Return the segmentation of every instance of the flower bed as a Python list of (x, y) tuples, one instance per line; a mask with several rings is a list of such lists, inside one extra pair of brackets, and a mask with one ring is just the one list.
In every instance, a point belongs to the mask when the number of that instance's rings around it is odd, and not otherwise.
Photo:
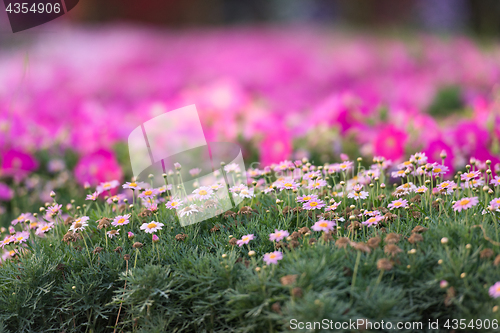
[[(426, 329), (431, 322), (439, 321), (439, 331), (466, 329), (491, 331), (498, 327), (500, 292), (500, 238), (498, 233), (500, 212), (500, 178), (492, 174), (490, 161), (472, 160), (463, 172), (449, 175), (444, 154), (440, 163), (430, 163), (426, 154), (418, 153), (396, 167), (394, 187), (389, 173), (390, 161), (377, 157), (368, 169), (361, 168), (361, 159), (316, 166), (306, 160), (286, 161), (265, 168), (250, 170), (254, 182), (229, 188), (231, 195), (245, 198), (242, 206), (200, 223), (180, 227), (176, 217), (190, 207), (189, 214), (201, 214), (203, 209), (213, 209), (216, 201), (206, 205), (220, 189), (199, 188), (184, 202), (175, 198), (172, 191), (178, 185), (153, 188), (136, 180), (120, 186), (117, 182), (102, 183), (95, 190), (89, 188), (85, 205), (82, 196), (68, 206), (58, 203), (69, 199), (52, 192), (53, 202), (37, 211), (26, 212), (14, 220), (2, 242), (5, 253), (0, 271), (0, 322), (5, 329), (15, 332), (62, 330), (68, 332), (95, 331), (229, 331), (242, 332), (285, 331), (299, 323), (322, 322), (340, 323), (363, 320), (358, 329), (368, 329), (375, 323), (422, 323)], [(235, 169), (228, 168), (235, 178), (244, 177)], [(122, 187), (122, 193), (114, 195), (111, 191)]]

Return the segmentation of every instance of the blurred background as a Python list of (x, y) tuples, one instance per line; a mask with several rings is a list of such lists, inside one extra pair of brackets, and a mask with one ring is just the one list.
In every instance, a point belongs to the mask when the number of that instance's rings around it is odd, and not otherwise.
[(5, 10), (0, 12), (0, 199), (7, 202), (16, 196), (31, 196), (31, 202), (49, 200), (50, 191), (117, 179), (123, 181), (131, 177), (127, 140), (129, 133), (143, 122), (165, 112), (196, 103), (207, 141), (236, 142), (242, 147), (246, 163), (261, 162), (260, 166), (306, 157), (320, 164), (338, 161), (342, 152), (352, 159), (361, 156), (367, 166), (374, 156), (383, 156), (396, 164), (419, 150), (425, 152), (431, 162), (442, 162), (440, 155), (444, 150), (451, 172), (460, 169), (474, 157), (482, 168), (491, 159), (494, 172), (500, 171), (500, 103), (498, 87), (500, 80), (500, 0), (336, 0), (181, 0), (81, 0), (68, 14), (42, 26), (14, 34), (10, 31)]

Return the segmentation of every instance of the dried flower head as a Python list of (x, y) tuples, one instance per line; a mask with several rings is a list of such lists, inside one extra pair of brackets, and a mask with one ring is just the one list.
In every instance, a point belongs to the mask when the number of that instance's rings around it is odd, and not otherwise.
[(384, 251), (386, 254), (390, 254), (392, 256), (398, 255), (397, 254), (402, 252), (402, 249), (397, 246), (398, 245), (392, 244), (388, 244), (384, 247)]
[(377, 260), (377, 269), (380, 270), (388, 271), (392, 269), (393, 268), (393, 264), (388, 259), (384, 258)]

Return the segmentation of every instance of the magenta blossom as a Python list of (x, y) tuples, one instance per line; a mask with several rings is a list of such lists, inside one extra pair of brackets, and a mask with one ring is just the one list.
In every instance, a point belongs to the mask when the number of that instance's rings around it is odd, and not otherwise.
[(92, 185), (96, 185), (102, 182), (105, 182), (111, 179), (121, 180), (123, 176), (123, 173), (113, 152), (102, 149), (82, 157), (77, 164), (74, 170), (75, 177), (78, 182), (83, 185), (87, 182)]
[(489, 288), (489, 295), (493, 298), (499, 298), (500, 296), (500, 281), (498, 282), (497, 282)]
[(18, 179), (22, 179), (30, 173), (38, 168), (38, 162), (33, 156), (28, 153), (18, 150), (11, 149), (6, 151), (2, 154), (0, 158), (1, 162), (0, 169), (0, 173), (7, 176), (11, 176)]
[(407, 133), (397, 128), (393, 125), (387, 125), (383, 127), (378, 131), (374, 141), (374, 154), (378, 156), (382, 156), (388, 159), (397, 160), (403, 157), (404, 153), (405, 145), (408, 137)]

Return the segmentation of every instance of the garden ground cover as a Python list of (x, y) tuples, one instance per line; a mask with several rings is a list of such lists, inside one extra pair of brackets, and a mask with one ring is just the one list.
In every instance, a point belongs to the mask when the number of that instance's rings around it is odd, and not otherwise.
[[(472, 160), (462, 173), (449, 174), (444, 155), (442, 163), (428, 163), (425, 154), (416, 154), (390, 172), (391, 162), (377, 157), (371, 166), (364, 169), (359, 161), (314, 166), (306, 161), (285, 162), (262, 169), (248, 170), (252, 182), (230, 188), (231, 193), (246, 199), (240, 207), (200, 223), (181, 228), (175, 215), (194, 214), (209, 205), (218, 205), (212, 198), (218, 187), (201, 187), (184, 201), (174, 196), (175, 184), (152, 189), (147, 180), (123, 183), (111, 181), (89, 189), (86, 200), (52, 194), (53, 202), (16, 218), (5, 232), (2, 243), (5, 252), (0, 270), (0, 322), (4, 332), (108, 332), (114, 330), (128, 332), (288, 332), (294, 319), (300, 322), (366, 320), (370, 322), (422, 322), (424, 329), (429, 321), (439, 320), (439, 331), (477, 331), (494, 332), (499, 319), (500, 285), (500, 241), (498, 230), (500, 199), (500, 178), (492, 175), (490, 162)], [(228, 173), (245, 178), (237, 169), (225, 168)], [(465, 319), (466, 327), (462, 326), (453, 319)], [(120, 187), (128, 196), (114, 193)], [(399, 332), (423, 331), (414, 328)]]

